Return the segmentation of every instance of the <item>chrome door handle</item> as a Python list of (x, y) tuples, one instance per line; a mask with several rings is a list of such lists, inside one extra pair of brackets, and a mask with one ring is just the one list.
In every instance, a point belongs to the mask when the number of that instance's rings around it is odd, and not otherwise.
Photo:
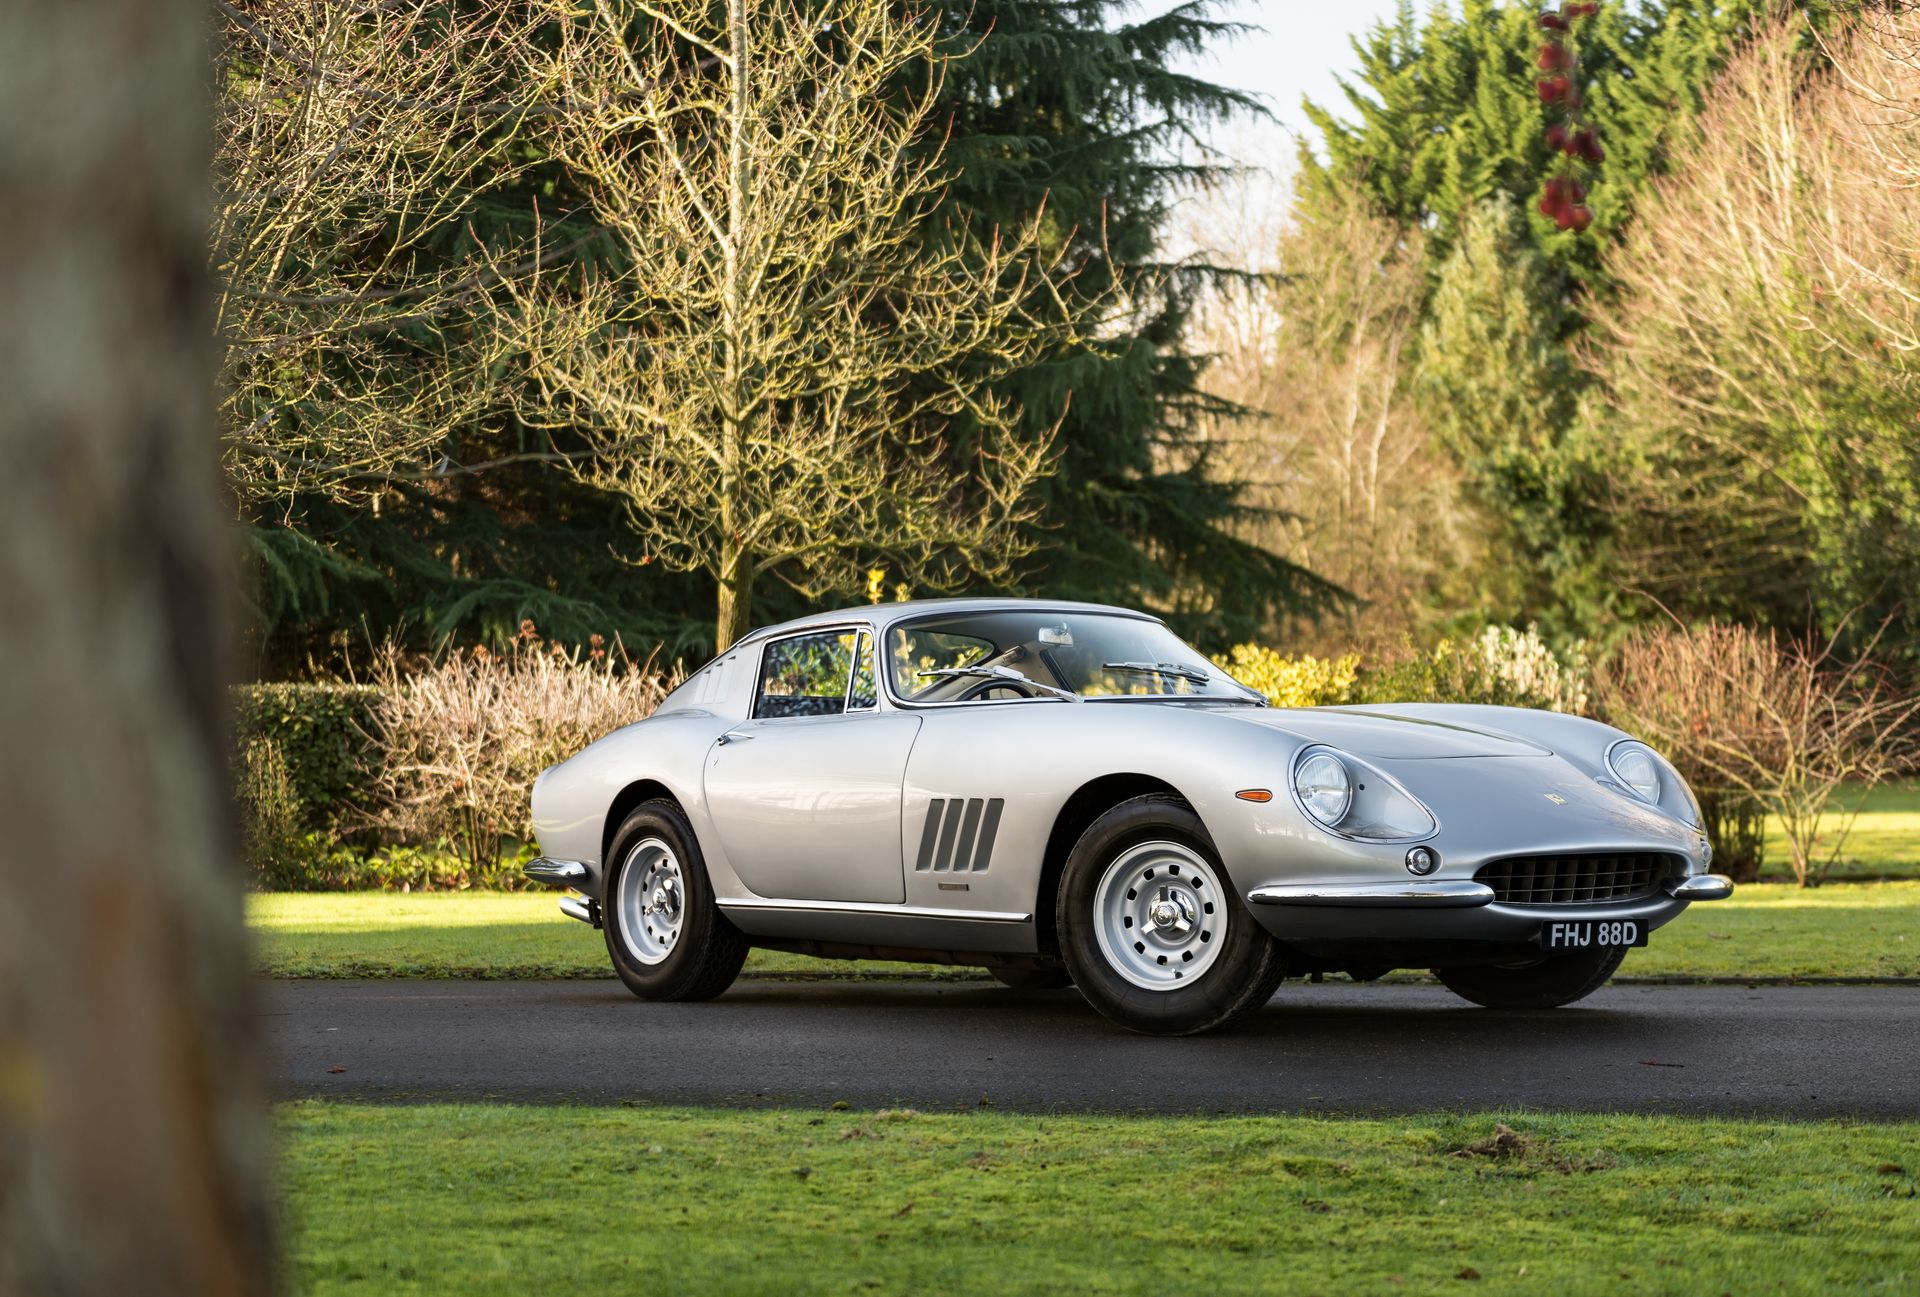
[(731, 742), (749, 741), (755, 736), (747, 734), (730, 731), (722, 734), (716, 741), (716, 746), (724, 746)]

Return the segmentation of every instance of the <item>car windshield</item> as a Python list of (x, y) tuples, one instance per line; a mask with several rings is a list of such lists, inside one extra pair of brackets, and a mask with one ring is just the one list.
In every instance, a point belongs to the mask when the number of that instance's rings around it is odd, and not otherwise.
[(1233, 680), (1157, 622), (1110, 614), (997, 611), (920, 619), (893, 627), (888, 636), (887, 668), (896, 697), (916, 704), (1059, 697), (1069, 693), (1088, 699), (1185, 698), (1256, 702), (1261, 697)]

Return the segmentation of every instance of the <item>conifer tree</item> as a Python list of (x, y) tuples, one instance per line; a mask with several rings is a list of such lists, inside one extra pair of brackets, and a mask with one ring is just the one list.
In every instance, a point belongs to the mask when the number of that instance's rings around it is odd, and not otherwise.
[(1582, 239), (1531, 209), (1550, 151), (1545, 134), (1554, 110), (1540, 101), (1537, 88), (1538, 8), (1501, 0), (1465, 0), (1458, 13), (1442, 5), (1421, 20), (1408, 0), (1394, 17), (1353, 41), (1359, 70), (1340, 82), (1346, 103), (1338, 108), (1309, 104), (1306, 111), (1320, 134), (1324, 157), (1302, 144), (1300, 199), (1309, 204), (1335, 182), (1362, 184), (1385, 213), (1407, 223), (1430, 224), (1429, 253), (1437, 267), (1476, 205), (1498, 192), (1528, 206), (1530, 238), (1557, 272), (1590, 289), (1604, 288), (1598, 250), (1626, 221), (1647, 178), (1661, 173), (1673, 133), (1697, 110), (1716, 70), (1768, 5), (1761, 0), (1672, 0), (1640, 6), (1606, 3), (1581, 32), (1582, 75), (1588, 93), (1581, 112), (1605, 142), (1607, 162), (1590, 195), (1596, 238)]
[(1198, 0), (1136, 22), (1124, 0), (983, 0), (969, 8), (957, 41), (979, 42), (973, 54), (953, 66), (944, 95), (953, 125), (946, 155), (956, 168), (951, 201), (972, 218), (1015, 227), (1044, 206), (1055, 241), (1049, 252), (1076, 267), (1073, 291), (1088, 295), (1122, 292), (1136, 307), (1124, 327), (1108, 330), (1096, 346), (1058, 347), (1001, 386), (1027, 416), (1029, 437), (1060, 419), (1054, 473), (1039, 486), (1038, 562), (1029, 565), (1023, 585), (1030, 593), (1141, 604), (1167, 614), (1181, 631), (1213, 645), (1254, 634), (1280, 615), (1310, 611), (1340, 598), (1334, 586), (1237, 536), (1237, 525), (1255, 511), (1238, 488), (1211, 471), (1211, 451), (1200, 435), (1203, 416), (1222, 410), (1198, 390), (1203, 362), (1185, 328), (1205, 268), (1160, 264), (1173, 206), (1187, 188), (1219, 177), (1223, 169), (1191, 148), (1210, 125), (1256, 107), (1246, 96), (1171, 69), (1175, 57), (1231, 40), (1238, 28), (1211, 16), (1212, 0)]
[(1590, 623), (1603, 596), (1593, 572), (1602, 515), (1587, 506), (1599, 484), (1595, 462), (1601, 453), (1577, 418), (1579, 394), (1574, 366), (1562, 341), (1565, 314), (1544, 256), (1529, 243), (1527, 222), (1515, 201), (1500, 193), (1476, 207), (1438, 274), (1421, 335), (1416, 374), (1430, 422), (1447, 453), (1464, 469), (1470, 494), (1484, 507), (1492, 525), (1492, 547), (1482, 571), (1480, 616), (1503, 622), (1539, 621), (1549, 632), (1573, 636)]

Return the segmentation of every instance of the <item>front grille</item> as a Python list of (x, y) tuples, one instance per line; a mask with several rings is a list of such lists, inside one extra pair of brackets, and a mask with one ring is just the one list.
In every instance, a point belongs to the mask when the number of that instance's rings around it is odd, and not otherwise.
[(1476, 872), (1475, 879), (1492, 887), (1498, 903), (1524, 905), (1573, 905), (1633, 899), (1653, 894), (1661, 880), (1685, 865), (1681, 857), (1667, 853), (1599, 853), (1510, 857), (1489, 862)]

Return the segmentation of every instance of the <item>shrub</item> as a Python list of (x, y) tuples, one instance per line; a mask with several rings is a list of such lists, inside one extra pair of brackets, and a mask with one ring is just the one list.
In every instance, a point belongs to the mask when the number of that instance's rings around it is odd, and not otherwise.
[(1759, 818), (1764, 812), (1778, 817), (1799, 885), (1817, 886), (1839, 854), (1858, 812), (1853, 806), (1827, 816), (1834, 791), (1846, 780), (1872, 786), (1898, 768), (1910, 750), (1910, 724), (1920, 701), (1871, 659), (1877, 636), (1857, 656), (1841, 657), (1834, 639), (1824, 645), (1802, 644), (1742, 627), (1709, 623), (1696, 628), (1666, 627), (1637, 634), (1622, 645), (1599, 682), (1600, 702), (1607, 719), (1666, 751), (1705, 803), (1715, 802), (1707, 832), (1729, 834), (1733, 863), (1745, 868), (1744, 853), (1750, 848), (1757, 873)]
[[(293, 823), (300, 833), (336, 834), (364, 824), (376, 807), (379, 757), (371, 739), (371, 716), (380, 694), (376, 687), (341, 683), (272, 683), (241, 686), (234, 690), (236, 737), (236, 785), (243, 789), (243, 808), (252, 813), (244, 793), (250, 778), (249, 763), (278, 762), (281, 775), (260, 769), (259, 776), (285, 781)], [(271, 744), (275, 755), (268, 758), (261, 744)]]
[(306, 835), (292, 869), (262, 883), (274, 890), (301, 891), (385, 891), (406, 892), (479, 889), (507, 891), (535, 888), (520, 871), (535, 849), (525, 846), (503, 851), (500, 859), (489, 869), (478, 871), (450, 842), (442, 841), (419, 845), (391, 845), (369, 848), (330, 841), (321, 835)]
[(1429, 652), (1413, 654), (1397, 662), (1362, 673), (1353, 689), (1355, 702), (1449, 702), (1533, 707), (1582, 714), (1588, 705), (1588, 668), (1584, 655), (1576, 651), (1561, 659), (1532, 627), (1522, 631), (1501, 626), (1489, 626), (1467, 641), (1443, 640)]
[(482, 648), (451, 652), (419, 673), (405, 675), (397, 656), (389, 655), (379, 668), (380, 695), (370, 720), (382, 759), (379, 787), (384, 823), (408, 842), (449, 841), (474, 879), (498, 875), (505, 839), (530, 840), (528, 793), (539, 772), (616, 728), (644, 718), (664, 696), (671, 683), (649, 663), (634, 663), (619, 652), (607, 653), (597, 635), (586, 652), (542, 641), (529, 621), (509, 649), (497, 654)]
[(1340, 704), (1349, 701), (1359, 660), (1355, 654), (1333, 659), (1323, 659), (1308, 655), (1292, 659), (1264, 646), (1244, 644), (1233, 647), (1225, 659), (1215, 659), (1216, 663), (1242, 683), (1266, 695), (1275, 707), (1301, 707)]
[(293, 886), (306, 874), (306, 865), (313, 854), (312, 837), (304, 830), (302, 805), (293, 784), (280, 742), (271, 736), (257, 735), (244, 743), (235, 773), (236, 799), (240, 813), (244, 858), (257, 884), (268, 889)]

